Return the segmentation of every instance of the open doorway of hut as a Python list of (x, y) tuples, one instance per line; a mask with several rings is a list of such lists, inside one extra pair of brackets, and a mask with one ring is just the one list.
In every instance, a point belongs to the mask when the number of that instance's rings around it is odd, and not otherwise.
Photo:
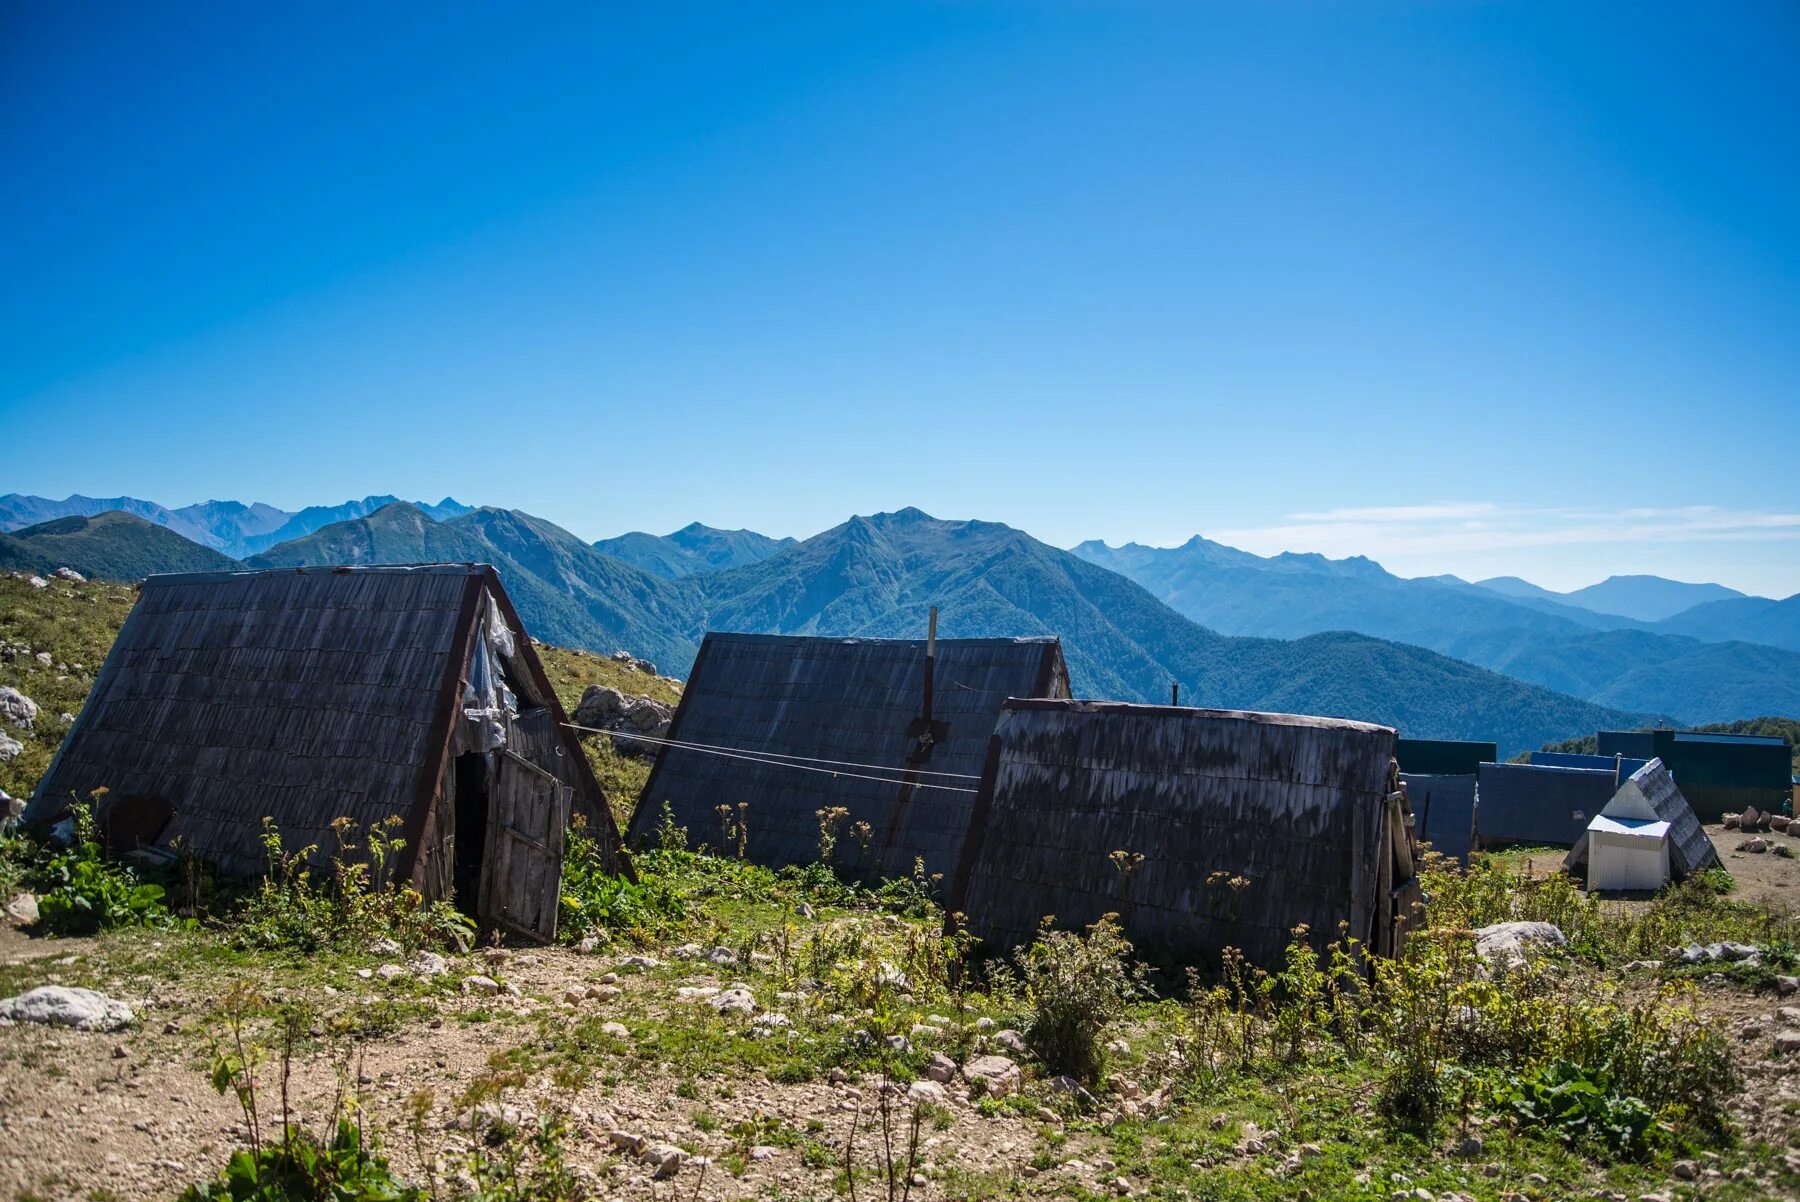
[(459, 912), (480, 921), (480, 890), (487, 843), (487, 829), (489, 812), (488, 773), (485, 756), (479, 752), (469, 752), (458, 756), (455, 762), (454, 871), (454, 903)]

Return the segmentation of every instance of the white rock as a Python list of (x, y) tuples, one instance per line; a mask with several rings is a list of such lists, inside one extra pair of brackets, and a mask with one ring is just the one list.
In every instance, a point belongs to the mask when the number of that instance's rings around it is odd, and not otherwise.
[(369, 948), (372, 955), (396, 956), (401, 954), (403, 950), (400, 944), (390, 938), (382, 938), (374, 941)]
[(31, 726), (38, 714), (38, 706), (33, 700), (12, 686), (0, 686), (0, 720), (18, 726)]
[(585, 988), (585, 997), (596, 1001), (605, 1002), (610, 1001), (621, 995), (622, 991), (619, 987), (611, 984), (600, 984)]
[(1567, 941), (1563, 932), (1555, 925), (1545, 922), (1507, 922), (1492, 925), (1475, 930), (1478, 952), (1484, 960), (1510, 969), (1525, 965), (1532, 948), (1563, 947)]
[(75, 583), (85, 582), (86, 578), (76, 570), (67, 566), (61, 566), (51, 574), (56, 578)]
[(672, 1144), (664, 1143), (657, 1143), (647, 1146), (640, 1154), (640, 1159), (653, 1166), (652, 1179), (662, 1180), (675, 1176), (688, 1155), (683, 1149)]
[(1776, 1033), (1774, 1037), (1774, 1049), (1779, 1054), (1789, 1054), (1800, 1051), (1800, 1030), (1786, 1029)]
[(735, 985), (717, 993), (709, 999), (709, 1003), (722, 1014), (752, 1014), (757, 1008), (754, 996), (748, 988), (741, 985)]
[(778, 1155), (779, 1149), (773, 1146), (765, 1145), (755, 1145), (750, 1148), (748, 1156), (751, 1161), (767, 1161)]
[(588, 990), (582, 986), (571, 986), (563, 991), (562, 1000), (571, 1005), (579, 1005), (588, 999)]
[(616, 1021), (608, 1021), (601, 1026), (602, 1033), (620, 1039), (626, 1039), (630, 1037), (630, 1031), (624, 1024)]
[(984, 1055), (971, 1060), (963, 1069), (964, 1075), (971, 1083), (982, 1082), (989, 1097), (1004, 1097), (1023, 1088), (1023, 1072), (1014, 1061), (1004, 1056), (994, 1055)]
[(396, 963), (386, 963), (379, 966), (375, 971), (375, 976), (384, 981), (390, 981), (405, 975), (407, 971), (404, 966)]
[(8, 762), (20, 755), (24, 749), (23, 744), (2, 730), (0, 730), (0, 763)]
[(41, 577), (36, 575), (32, 575), (28, 579), (29, 586), (35, 589), (44, 589), (48, 587), (48, 581)]
[(419, 976), (426, 979), (448, 973), (449, 965), (445, 957), (438, 953), (427, 951), (420, 951), (415, 955), (413, 963)]
[(944, 1085), (934, 1080), (921, 1080), (910, 1083), (907, 1092), (908, 1099), (915, 1103), (948, 1104), (949, 1096)]
[(590, 935), (582, 938), (576, 945), (576, 949), (579, 953), (590, 954), (596, 951), (599, 945), (597, 937)]
[(85, 1031), (115, 1031), (133, 1022), (134, 1015), (130, 1006), (91, 989), (60, 986), (42, 986), (12, 998), (0, 999), (0, 1018), (18, 1022), (63, 1026)]
[(501, 983), (490, 977), (478, 974), (465, 977), (461, 983), (462, 991), (466, 994), (478, 994), (490, 996), (497, 995), (501, 990)]
[(991, 1043), (1016, 1055), (1025, 1055), (1028, 1050), (1027, 1042), (1021, 1033), (1012, 1029), (1001, 1029), (990, 1036)]
[(655, 958), (645, 955), (628, 955), (618, 960), (617, 964), (621, 967), (645, 969), (660, 967), (661, 962)]
[(737, 964), (737, 954), (731, 949), (720, 945), (710, 950), (706, 955), (707, 960), (717, 966), (728, 967)]
[(37, 922), (40, 916), (36, 896), (29, 892), (20, 892), (5, 904), (5, 913), (10, 919), (22, 925), (30, 925)]
[(957, 1068), (955, 1061), (943, 1053), (933, 1053), (926, 1067), (926, 1076), (932, 1081), (940, 1083), (948, 1083), (955, 1079)]
[(634, 1156), (640, 1155), (648, 1146), (645, 1137), (640, 1134), (621, 1129), (616, 1129), (608, 1132), (608, 1140), (617, 1151)]

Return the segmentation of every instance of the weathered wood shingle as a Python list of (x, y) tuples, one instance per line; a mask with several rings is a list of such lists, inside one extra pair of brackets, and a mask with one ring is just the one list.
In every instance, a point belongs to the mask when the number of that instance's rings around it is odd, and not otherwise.
[[(771, 866), (809, 863), (819, 858), (819, 809), (847, 808), (835, 859), (844, 868), (867, 875), (908, 873), (921, 856), (928, 872), (950, 874), (963, 845), (973, 794), (859, 779), (853, 773), (901, 778), (916, 744), (907, 731), (923, 709), (925, 642), (708, 633), (670, 730), (673, 740), (768, 754), (875, 765), (878, 771), (846, 767), (836, 774), (717, 756), (679, 747), (662, 748), (634, 815), (630, 838), (639, 847), (652, 840), (666, 804), (693, 844), (724, 842), (714, 807), (747, 803), (748, 857)], [(919, 781), (973, 791), (996, 716), (1008, 696), (1067, 695), (1069, 682), (1055, 639), (938, 639), (932, 714), (948, 729), (918, 769), (962, 776), (918, 776)], [(857, 822), (868, 822), (872, 837), (867, 854), (850, 832)]]

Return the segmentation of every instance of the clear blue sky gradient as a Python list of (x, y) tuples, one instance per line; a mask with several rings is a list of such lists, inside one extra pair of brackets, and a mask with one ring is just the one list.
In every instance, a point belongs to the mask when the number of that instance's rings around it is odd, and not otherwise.
[(1800, 10), (1791, 5), (1162, 4), (478, 5), (86, 5), (28, 1), (0, 7), (0, 426), (10, 447), (0, 491), (263, 500), (290, 508), (376, 492), (517, 506), (592, 537), (701, 521), (805, 536), (855, 513), (898, 507), (1006, 521), (1063, 546), (1088, 536), (1169, 544), (1199, 531), (1250, 546), (1369, 553), (1405, 572), (1516, 573), (1568, 588), (1616, 571), (1653, 571), (1782, 595), (1800, 590)]

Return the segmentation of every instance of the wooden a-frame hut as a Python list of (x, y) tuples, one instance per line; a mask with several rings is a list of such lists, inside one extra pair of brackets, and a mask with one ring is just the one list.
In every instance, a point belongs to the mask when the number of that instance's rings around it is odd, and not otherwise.
[(716, 810), (727, 805), (734, 823), (742, 804), (747, 858), (769, 866), (807, 864), (820, 858), (820, 811), (843, 808), (833, 862), (844, 871), (867, 878), (907, 875), (922, 858), (927, 872), (951, 876), (963, 845), (985, 750), (1003, 703), (1012, 696), (1069, 696), (1069, 679), (1058, 639), (1049, 637), (903, 640), (708, 633), (638, 805), (629, 831), (634, 847), (651, 843), (666, 808), (692, 844), (728, 845)]
[(572, 812), (580, 814), (619, 872), (630, 872), (610, 810), (498, 575), (486, 564), (437, 564), (299, 569), (154, 576), (146, 580), (84, 707), (28, 806), (25, 822), (43, 827), (63, 820), (71, 802), (105, 789), (95, 817), (112, 854), (167, 855), (174, 846), (231, 874), (253, 874), (263, 868), (262, 819), (273, 819), (289, 852), (315, 844), (324, 858), (335, 846), (331, 823), (344, 817), (365, 828), (398, 815), (405, 841), (395, 871), (429, 899), (451, 899), (482, 922), (526, 938), (549, 939), (555, 932), (565, 832)]
[(1419, 895), (1411, 819), (1394, 758), (1395, 732), (1387, 727), (1330, 718), (1078, 700), (1012, 700), (1000, 714), (948, 910), (964, 913), (970, 931), (996, 950), (1031, 941), (1047, 915), (1060, 927), (1079, 929), (1112, 912), (1142, 953), (1196, 964), (1234, 946), (1256, 964), (1276, 964), (1297, 925), (1305, 923), (1316, 946), (1337, 937), (1340, 922), (1375, 955), (1397, 954)]

